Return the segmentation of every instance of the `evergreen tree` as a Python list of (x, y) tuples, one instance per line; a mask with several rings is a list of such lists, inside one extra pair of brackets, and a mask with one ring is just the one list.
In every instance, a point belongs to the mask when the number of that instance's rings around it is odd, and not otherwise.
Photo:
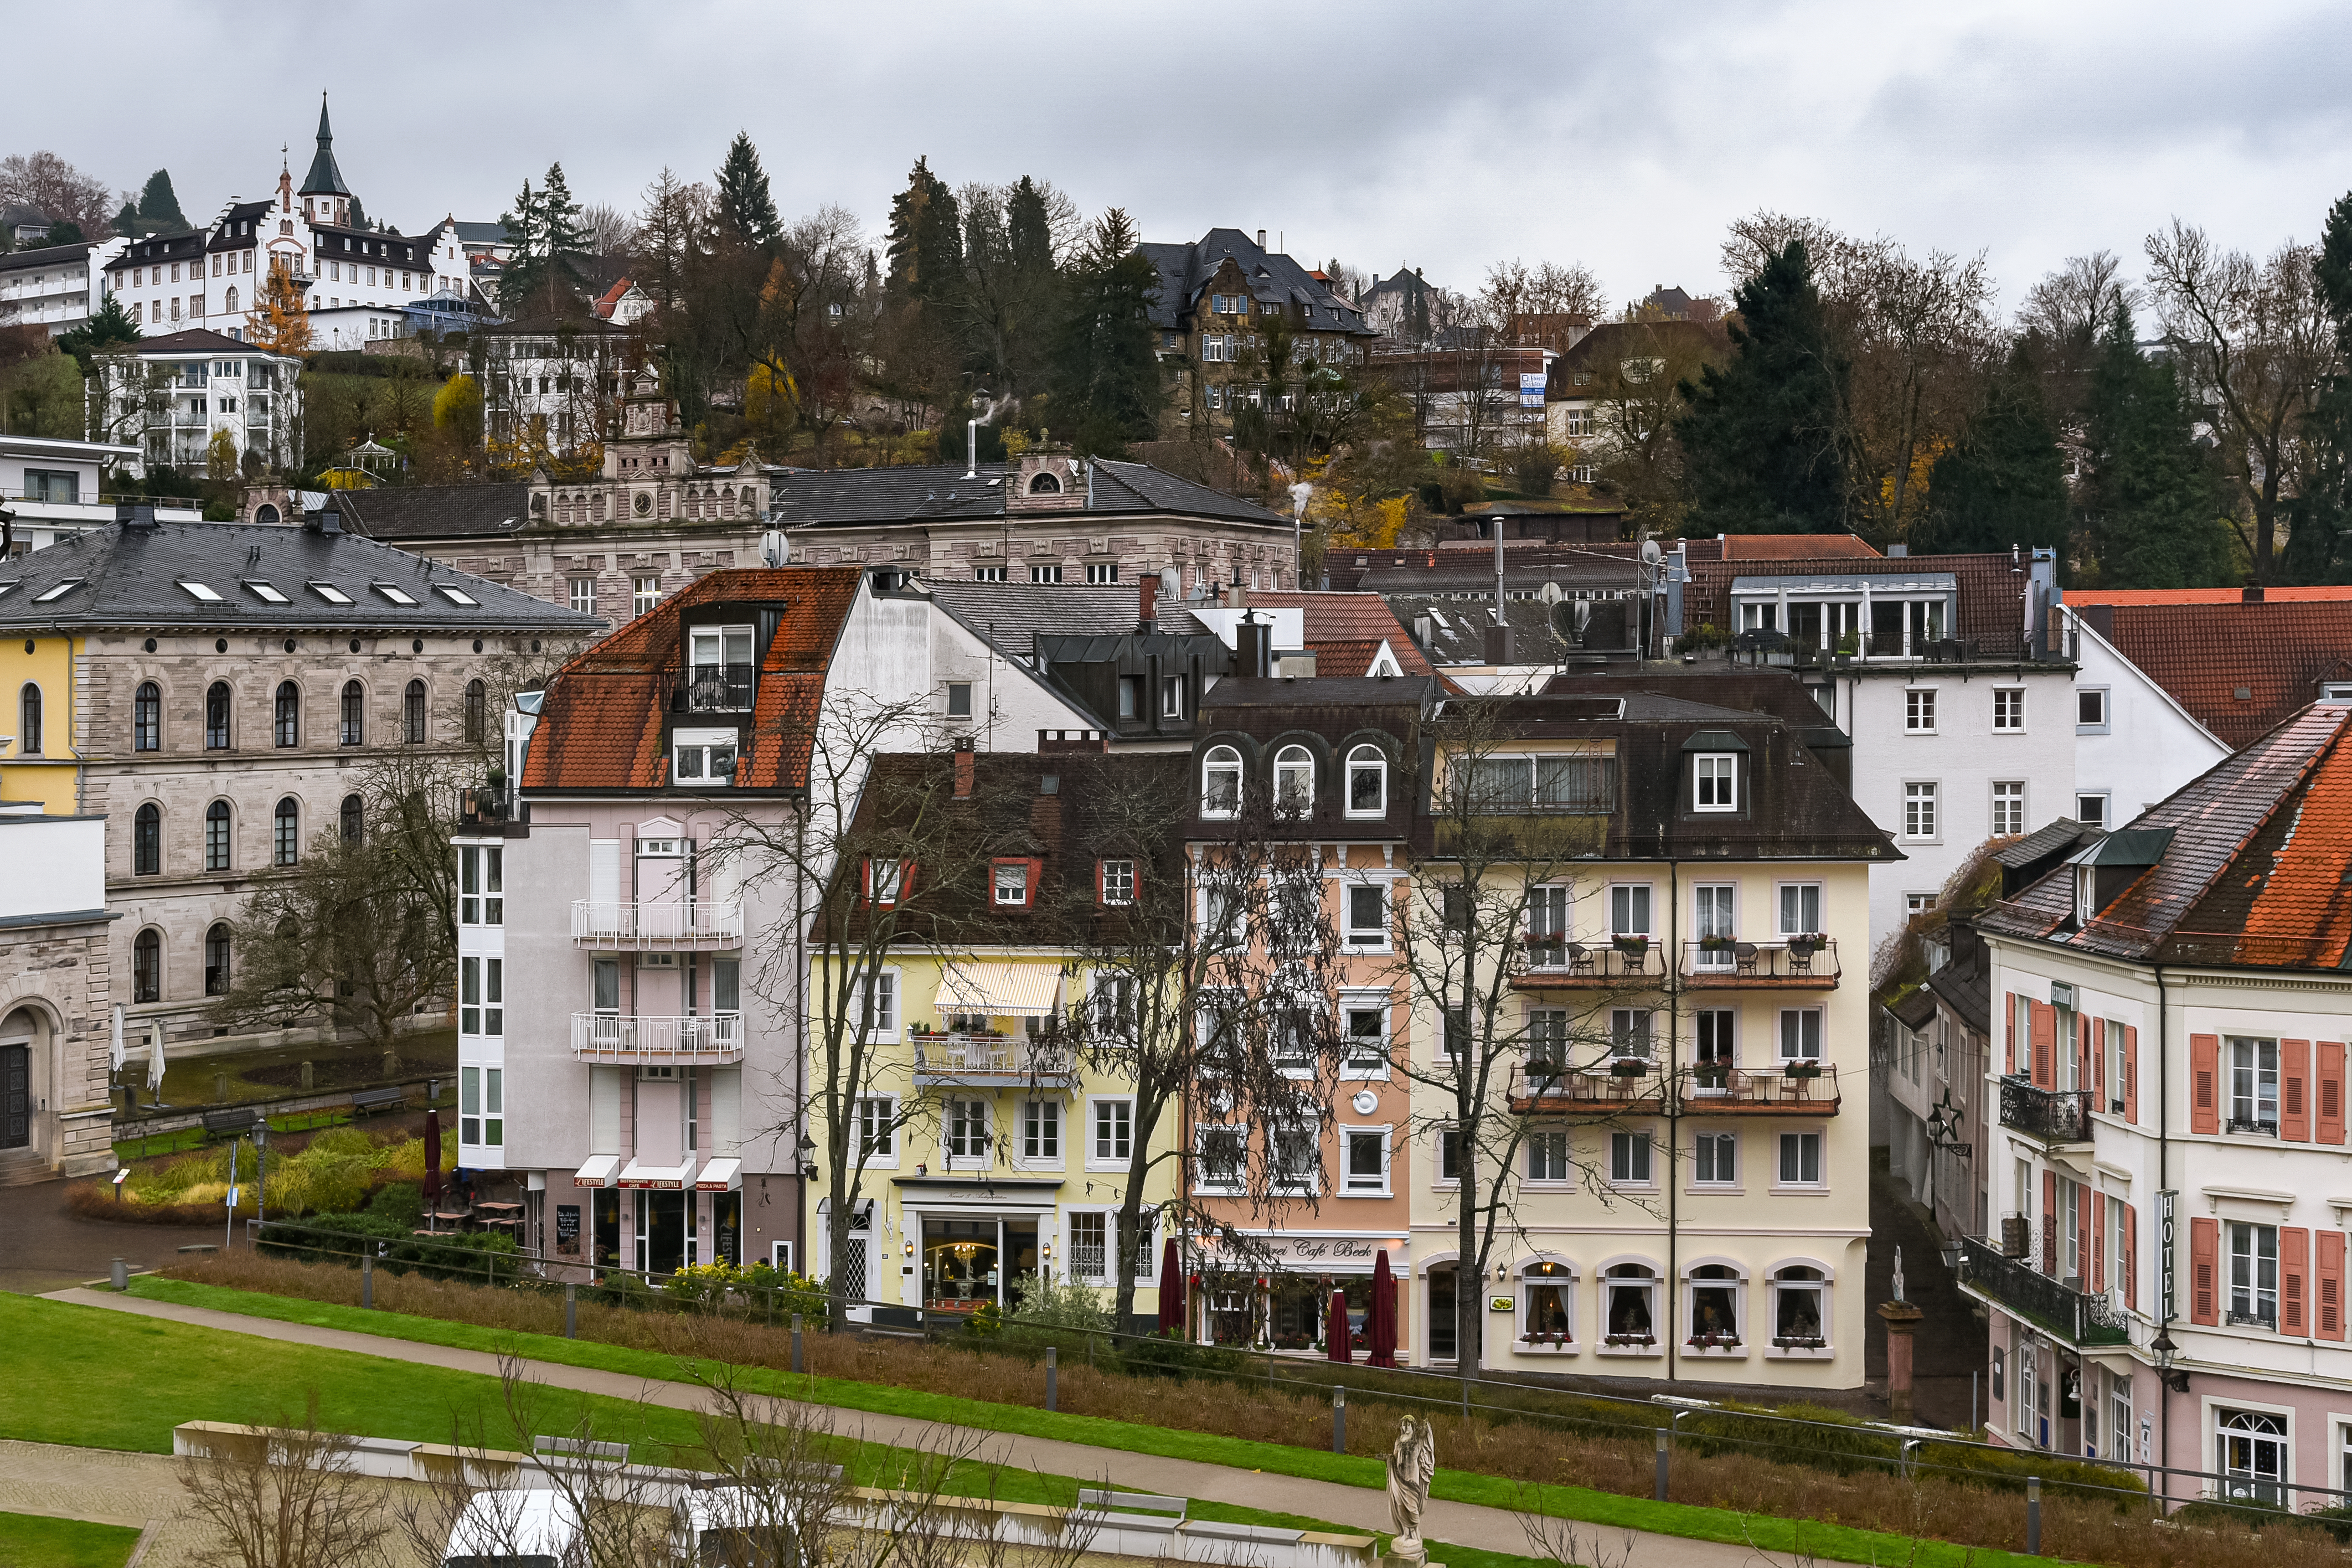
[(2222, 497), (2211, 454), (2196, 440), (2193, 411), (2169, 363), (2148, 360), (2137, 348), (2129, 310), (2119, 302), (2103, 336), (2085, 408), (2090, 479), (2084, 498), (2090, 542), (2098, 564), (2099, 586), (2114, 588), (2176, 588), (2221, 585), (2233, 574), (2229, 536), (2221, 518)]
[(717, 177), (717, 203), (722, 226), (741, 245), (772, 249), (782, 238), (782, 226), (769, 181), (748, 133), (740, 131), (730, 146)]
[(74, 245), (83, 243), (85, 238), (84, 233), (79, 225), (68, 220), (61, 219), (52, 222), (44, 243), (48, 246)]
[(95, 374), (93, 355), (108, 348), (138, 343), (142, 336), (139, 326), (131, 320), (119, 296), (110, 292), (106, 295), (100, 308), (81, 323), (58, 336), (58, 347), (76, 358), (84, 380)]
[(180, 209), (167, 169), (157, 169), (148, 179), (140, 197), (137, 211), (138, 217), (158, 229), (184, 229), (191, 226)]
[(110, 226), (114, 236), (137, 237), (146, 232), (134, 203), (126, 198), (121, 208), (111, 221)]
[(1049, 212), (1045, 195), (1031, 177), (1025, 175), (1013, 187), (1006, 203), (1009, 260), (1015, 273), (1029, 280), (1051, 275), (1055, 268), (1054, 246)]
[(2289, 511), (2290, 532), (2281, 559), (2284, 579), (2296, 583), (2352, 583), (2352, 193), (2336, 201), (2324, 224), (2319, 251), (2313, 267), (2315, 285), (2332, 324), (2336, 352), (2336, 369), (2323, 379), (2307, 427), (2306, 468)]
[(1137, 234), (1125, 210), (1114, 207), (1097, 224), (1087, 251), (1071, 273), (1069, 305), (1055, 342), (1053, 368), (1053, 403), (1057, 428), (1068, 428), (1077, 451), (1118, 457), (1128, 442), (1155, 436), (1165, 391), (1148, 315), (1159, 281), (1158, 268), (1137, 248)]
[(531, 310), (558, 313), (582, 276), (581, 263), (587, 243), (579, 204), (572, 198), (560, 163), (551, 163), (541, 190), (535, 192), (527, 179), (513, 210), (500, 216), (513, 250), (498, 282), (500, 307), (511, 316)]
[(373, 226), (366, 216), (361, 199), (355, 195), (349, 199), (348, 213), (350, 226), (356, 229), (365, 229)]
[(1938, 456), (1931, 470), (1927, 515), (1914, 531), (1911, 547), (1917, 552), (1990, 552), (2011, 547), (2064, 549), (2070, 522), (2070, 503), (2057, 429), (2042, 399), (2038, 378), (2021, 341), (2002, 372), (1990, 378), (1984, 401), (1962, 430), (1957, 443)]
[(900, 300), (950, 300), (961, 271), (961, 227), (955, 195), (928, 168), (927, 158), (919, 157), (905, 189), (892, 202), (888, 237), (888, 290)]
[(1739, 317), (1728, 328), (1737, 353), (1727, 364), (1703, 367), (1700, 383), (1679, 387), (1688, 406), (1679, 424), (1690, 491), (1689, 526), (1696, 532), (1819, 532), (1843, 528), (1843, 463), (1836, 437), (1837, 408), (1846, 370), (1833, 351), (1803, 242), (1792, 240), (1735, 292)]

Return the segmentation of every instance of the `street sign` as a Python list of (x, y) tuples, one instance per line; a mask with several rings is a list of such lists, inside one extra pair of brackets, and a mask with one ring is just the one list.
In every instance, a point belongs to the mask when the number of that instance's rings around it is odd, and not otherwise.
[(239, 1188), (232, 1186), (227, 1189), (225, 1201), (227, 1209), (233, 1210), (237, 1206), (239, 1200)]
[(1540, 407), (1544, 405), (1547, 379), (1544, 374), (1539, 372), (1522, 372), (1519, 375), (1519, 403), (1522, 407)]

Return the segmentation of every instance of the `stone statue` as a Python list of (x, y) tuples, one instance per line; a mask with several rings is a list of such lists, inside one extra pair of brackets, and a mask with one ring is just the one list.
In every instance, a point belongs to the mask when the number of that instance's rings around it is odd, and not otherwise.
[(1407, 1415), (1387, 1458), (1387, 1487), (1394, 1535), (1391, 1555), (1415, 1562), (1426, 1560), (1426, 1549), (1421, 1538), (1420, 1522), (1425, 1508), (1435, 1468), (1433, 1427), (1427, 1422)]

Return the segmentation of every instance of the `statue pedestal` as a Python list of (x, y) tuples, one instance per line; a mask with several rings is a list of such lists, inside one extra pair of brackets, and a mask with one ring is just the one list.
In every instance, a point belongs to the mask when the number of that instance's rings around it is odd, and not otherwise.
[(1428, 1560), (1425, 1542), (1418, 1537), (1396, 1537), (1391, 1542), (1386, 1554), (1390, 1558), (1402, 1563), (1425, 1563)]
[(1914, 1333), (1925, 1316), (1921, 1309), (1907, 1301), (1897, 1300), (1882, 1304), (1875, 1310), (1885, 1322), (1889, 1397), (1893, 1422), (1899, 1426), (1910, 1426), (1915, 1419), (1913, 1405)]

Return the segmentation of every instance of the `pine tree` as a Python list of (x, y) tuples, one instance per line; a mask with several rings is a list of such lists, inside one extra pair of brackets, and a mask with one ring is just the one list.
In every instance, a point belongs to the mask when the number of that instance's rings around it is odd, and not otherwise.
[(2021, 342), (2003, 370), (1990, 379), (1983, 403), (1963, 428), (1956, 444), (1937, 457), (1930, 474), (1927, 515), (1912, 532), (1914, 552), (2001, 552), (2012, 547), (2064, 549), (2070, 523), (2070, 503), (2058, 432), (2043, 401), (2038, 378)]
[(110, 347), (134, 344), (142, 339), (139, 326), (131, 320), (118, 294), (107, 293), (100, 307), (81, 323), (59, 336), (58, 343), (59, 350), (73, 356), (79, 363), (81, 374), (85, 380), (94, 374), (94, 354)]
[(740, 245), (772, 248), (782, 238), (782, 226), (769, 181), (748, 133), (740, 131), (731, 143), (717, 176), (719, 213), (723, 226)]
[(905, 300), (943, 300), (950, 299), (961, 272), (961, 227), (955, 195), (928, 168), (927, 158), (919, 157), (905, 190), (893, 199), (888, 236), (888, 289), (893, 295)]
[(1166, 395), (1148, 314), (1160, 281), (1157, 267), (1137, 248), (1137, 234), (1125, 210), (1114, 207), (1097, 224), (1085, 256), (1071, 272), (1069, 306), (1057, 336), (1053, 368), (1053, 401), (1058, 427), (1070, 427), (1076, 447), (1086, 454), (1118, 456), (1129, 441), (1153, 437)]
[(2119, 303), (2101, 341), (2085, 410), (2089, 482), (2084, 498), (2090, 542), (2098, 564), (2099, 586), (2113, 588), (2173, 588), (2222, 585), (2233, 574), (2229, 536), (2221, 517), (2222, 492), (2210, 455), (2196, 439), (2193, 410), (2182, 393), (2171, 363), (2151, 361), (2138, 351), (2129, 310)]
[(2315, 285), (2334, 328), (2336, 369), (2323, 380), (2308, 425), (2306, 466), (2289, 511), (2290, 533), (2282, 556), (2283, 576), (2292, 583), (2352, 583), (2352, 193), (2336, 201), (2324, 224), (2318, 255), (2313, 268)]
[(190, 226), (178, 204), (168, 171), (159, 168), (148, 179), (140, 197), (137, 211), (138, 217), (158, 228), (184, 229)]
[(587, 244), (579, 204), (571, 197), (560, 162), (548, 169), (541, 188), (535, 194), (527, 179), (513, 211), (500, 215), (513, 250), (498, 284), (501, 308), (515, 316), (534, 310), (557, 314), (582, 275), (581, 261)]
[(111, 221), (110, 226), (113, 236), (136, 237), (146, 231), (133, 202), (126, 198), (121, 208)]
[(1054, 244), (1049, 214), (1045, 196), (1033, 179), (1024, 175), (1013, 188), (1006, 200), (1006, 221), (1010, 263), (1016, 273), (1028, 279), (1050, 275), (1055, 268)]
[(1735, 292), (1739, 317), (1728, 328), (1737, 354), (1727, 364), (1705, 366), (1699, 384), (1680, 388), (1689, 406), (1679, 426), (1692, 500), (1688, 524), (1695, 532), (1819, 532), (1842, 529), (1844, 464), (1836, 440), (1836, 411), (1845, 369), (1834, 356), (1805, 247), (1793, 240)]
[(512, 209), (499, 216), (509, 250), (498, 282), (500, 308), (511, 315), (520, 313), (524, 300), (544, 279), (541, 259), (544, 230), (540, 197), (527, 178)]

